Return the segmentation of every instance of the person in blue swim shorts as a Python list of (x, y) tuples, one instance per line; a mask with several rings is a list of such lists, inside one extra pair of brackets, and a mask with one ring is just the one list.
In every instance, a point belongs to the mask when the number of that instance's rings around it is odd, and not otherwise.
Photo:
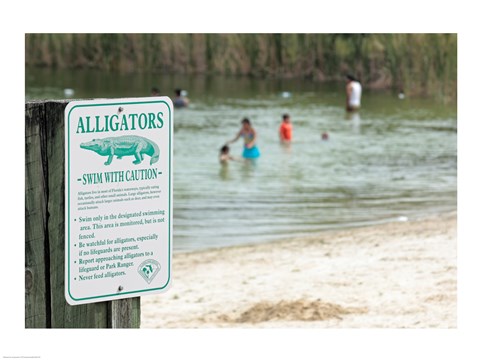
[(234, 139), (230, 140), (225, 144), (230, 144), (236, 141), (242, 136), (244, 140), (244, 148), (242, 156), (247, 159), (255, 159), (259, 157), (260, 153), (256, 145), (256, 141), (257, 137), (256, 132), (252, 126), (250, 121), (248, 118), (244, 118), (241, 123), (242, 127)]

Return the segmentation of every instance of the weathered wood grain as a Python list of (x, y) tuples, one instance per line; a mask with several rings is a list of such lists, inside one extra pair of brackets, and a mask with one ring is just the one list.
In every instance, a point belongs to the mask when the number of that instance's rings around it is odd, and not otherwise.
[(108, 328), (139, 328), (140, 326), (141, 311), (140, 310), (140, 297), (116, 300), (109, 302), (109, 317)]
[(48, 311), (49, 293), (46, 275), (46, 264), (45, 260), (46, 250), (46, 201), (45, 170), (42, 155), (45, 151), (44, 136), (41, 134), (45, 132), (44, 113), (44, 103), (31, 103), (25, 105), (25, 328), (42, 328), (49, 327), (50, 316)]

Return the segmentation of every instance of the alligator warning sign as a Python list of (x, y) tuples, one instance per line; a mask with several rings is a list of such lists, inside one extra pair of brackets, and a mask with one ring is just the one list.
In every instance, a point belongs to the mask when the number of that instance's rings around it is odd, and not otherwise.
[(143, 98), (73, 101), (68, 104), (65, 111), (65, 173), (65, 296), (68, 303), (72, 305), (113, 300), (157, 293), (166, 290), (171, 280), (172, 210), (173, 105), (169, 97), (149, 97)]

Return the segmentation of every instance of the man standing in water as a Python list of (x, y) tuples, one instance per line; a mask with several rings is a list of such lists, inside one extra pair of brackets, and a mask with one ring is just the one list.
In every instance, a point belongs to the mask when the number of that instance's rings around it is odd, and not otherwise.
[(347, 81), (346, 88), (346, 110), (349, 112), (356, 111), (360, 109), (361, 101), (362, 86), (358, 80), (351, 74), (347, 74), (346, 77)]

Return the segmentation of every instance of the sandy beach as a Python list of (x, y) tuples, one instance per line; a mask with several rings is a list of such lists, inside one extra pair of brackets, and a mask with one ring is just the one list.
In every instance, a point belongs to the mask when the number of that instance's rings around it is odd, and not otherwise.
[(261, 244), (185, 253), (173, 253), (173, 279), (171, 288), (164, 294), (142, 297), (142, 328), (216, 328), (220, 327), (267, 328), (456, 328), (457, 322), (457, 213), (453, 212), (419, 219), (353, 229), (326, 232), (306, 238), (297, 238)]

